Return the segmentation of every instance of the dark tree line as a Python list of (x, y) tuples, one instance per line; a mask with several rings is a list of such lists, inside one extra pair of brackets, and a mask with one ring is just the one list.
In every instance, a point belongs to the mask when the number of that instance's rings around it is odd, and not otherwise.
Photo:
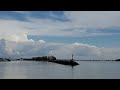
[(56, 60), (56, 57), (52, 56), (43, 56), (41, 57), (33, 57), (32, 60), (41, 61), (47, 61), (52, 60)]

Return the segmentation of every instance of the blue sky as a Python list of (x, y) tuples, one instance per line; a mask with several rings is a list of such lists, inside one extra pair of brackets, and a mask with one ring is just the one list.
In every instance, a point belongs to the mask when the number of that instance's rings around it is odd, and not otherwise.
[[(109, 26), (111, 27), (104, 28), (104, 29), (100, 27), (101, 28), (87, 28), (87, 30), (88, 34), (96, 32), (99, 34), (100, 33), (104, 33), (109, 34), (107, 33), (112, 33), (114, 34), (108, 35), (97, 35), (93, 36), (95, 35), (89, 36), (83, 35), (82, 37), (76, 36), (77, 37), (67, 36), (56, 36), (52, 35), (54, 36), (40, 35), (28, 35), (29, 40), (30, 39), (37, 40), (41, 39), (45, 40), (49, 42), (57, 42), (68, 43), (72, 43), (76, 42), (85, 43), (98, 46), (101, 47), (119, 47), (120, 45), (119, 39), (120, 27), (118, 26)], [(26, 21), (28, 20), (27, 17), (32, 18), (42, 19), (45, 20), (43, 19), (53, 20), (53, 22), (56, 21), (56, 20), (64, 23), (64, 22), (68, 22), (70, 21), (69, 18), (66, 18), (63, 11), (25, 11), (27, 12), (23, 11), (19, 12), (15, 11), (0, 11), (0, 19), (6, 19), (15, 20)], [(74, 28), (70, 28), (69, 30), (68, 28), (68, 31), (73, 30), (74, 32)], [(113, 33), (117, 33), (118, 34), (115, 34)], [(98, 21), (99, 23), (99, 18)], [(107, 17), (106, 15), (105, 17)], [(44, 22), (43, 24), (45, 24)], [(90, 14), (91, 16), (91, 13)], [(93, 15), (94, 17), (94, 14)], [(92, 24), (92, 21), (91, 22)], [(11, 31), (12, 33), (12, 30)]]
[(57, 37), (43, 36), (28, 36), (28, 38), (33, 38), (31, 39), (37, 40), (42, 39), (48, 42), (63, 43), (72, 43), (76, 42), (88, 44), (93, 45), (95, 45), (99, 47), (105, 47), (109, 48), (116, 47), (116, 48), (120, 47), (120, 41), (119, 43), (120, 39), (119, 37), (120, 35), (110, 35), (108, 36), (95, 36), (81, 37)]
[[(57, 20), (55, 19), (59, 20), (63, 20), (63, 21), (66, 19), (63, 19), (63, 12), (61, 11), (53, 11), (55, 12), (49, 11), (29, 11), (31, 12), (27, 11), (25, 12), (27, 12), (26, 14), (23, 10), (23, 13), (18, 11), (19, 12), (16, 12), (12, 11), (14, 12), (8, 11), (0, 11), (0, 18), (3, 19), (3, 18), (10, 19), (8, 18), (12, 19), (11, 18), (19, 20), (26, 20), (25, 16), (26, 18), (26, 16), (38, 18), (44, 19), (49, 18), (47, 19), (52, 19)], [(59, 17), (52, 17), (51, 14), (52, 13), (57, 16)]]
[[(0, 40), (3, 39), (8, 41), (10, 42), (6, 42), (6, 47), (3, 47), (6, 49), (1, 49), (5, 54), (5, 51), (10, 53), (8, 54), (13, 55), (21, 55), (25, 54), (25, 55), (32, 55), (40, 54), (41, 50), (45, 50), (46, 51), (41, 54), (47, 54), (51, 53), (56, 52), (56, 55), (59, 55), (65, 52), (68, 54), (71, 54), (68, 52), (73, 52), (73, 51), (77, 54), (82, 55), (86, 53), (86, 56), (89, 56), (88, 53), (91, 55), (96, 55), (96, 51), (98, 56), (99, 57), (101, 51), (99, 50), (104, 47), (105, 49), (104, 54), (106, 51), (106, 53), (114, 51), (114, 53), (118, 53), (120, 53), (119, 49), (120, 47), (120, 18), (120, 12), (118, 11), (0, 11)], [(26, 52), (26, 54), (24, 52), (25, 52), (25, 47), (28, 51), (31, 47), (35, 53), (31, 51)], [(116, 54), (113, 58), (120, 56), (119, 54), (118, 55)], [(20, 44), (16, 44), (18, 43), (22, 43), (22, 45)], [(81, 51), (85, 53), (81, 54)], [(0, 57), (2, 54), (4, 53), (0, 53)], [(15, 43), (13, 45), (13, 42), (17, 42)], [(65, 51), (66, 49), (67, 48), (68, 51)], [(113, 54), (113, 53), (109, 54), (111, 55)], [(106, 58), (107, 56), (108, 54), (106, 54)]]
[[(29, 38), (36, 40), (42, 39), (47, 41), (50, 42), (57, 42), (70, 43), (77, 42), (91, 44), (96, 45), (100, 47), (120, 47), (120, 35), (115, 35), (117, 34), (114, 35), (106, 35), (90, 36), (77, 37), (67, 36), (69, 37), (63, 36), (58, 36), (36, 35), (28, 35), (28, 39)], [(35, 18), (44, 19), (50, 19), (54, 21), (58, 20), (59, 21), (63, 22), (63, 23), (67, 21), (68, 20), (69, 22), (69, 19), (65, 18), (64, 13), (63, 11), (35, 11), (24, 13), (26, 12), (18, 12), (4, 11), (0, 11), (0, 19), (11, 19), (16, 20), (27, 21), (26, 17), (28, 17), (26, 16)], [(100, 33), (107, 33), (105, 34), (110, 33), (120, 33), (120, 28), (118, 27), (110, 27), (112, 28), (108, 27), (110, 28), (101, 29), (97, 28), (97, 31), (96, 29), (94, 30), (94, 29), (90, 31), (89, 29), (88, 32), (95, 32), (95, 31), (96, 30), (96, 32)]]

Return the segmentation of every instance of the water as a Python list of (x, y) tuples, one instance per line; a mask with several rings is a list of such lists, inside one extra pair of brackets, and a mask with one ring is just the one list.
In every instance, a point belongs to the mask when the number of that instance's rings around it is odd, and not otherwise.
[(65, 65), (58, 64), (50, 62), (46, 62), (28, 61), (13, 61), (9, 62), (0, 62), (0, 79), (120, 79), (120, 62), (108, 61), (77, 61), (80, 65), (73, 67)]

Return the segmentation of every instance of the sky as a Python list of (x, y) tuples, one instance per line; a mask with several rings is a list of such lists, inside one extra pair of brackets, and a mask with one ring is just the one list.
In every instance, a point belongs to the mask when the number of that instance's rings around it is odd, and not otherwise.
[(73, 58), (81, 60), (94, 59), (116, 59), (120, 58), (120, 37), (119, 39), (120, 33), (120, 11), (0, 11), (0, 57), (14, 57), (12, 58), (27, 57), (39, 56), (48, 55), (53, 55), (61, 59), (70, 59), (72, 54), (73, 53), (75, 57)]

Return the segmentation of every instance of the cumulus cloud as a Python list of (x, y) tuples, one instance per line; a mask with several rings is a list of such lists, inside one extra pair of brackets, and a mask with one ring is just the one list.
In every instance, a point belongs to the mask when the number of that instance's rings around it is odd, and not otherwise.
[(71, 59), (71, 55), (74, 54), (74, 59), (82, 60), (93, 59), (114, 59), (112, 60), (119, 58), (120, 58), (120, 48), (102, 48), (92, 45), (85, 44), (79, 43), (75, 42), (77, 43), (68, 44), (60, 43), (49, 43), (43, 40), (32, 42), (19, 42), (11, 41), (7, 41), (3, 39), (1, 39), (0, 42), (0, 57), (5, 57), (22, 58), (20, 57), (30, 58), (35, 56), (52, 55), (60, 59)]
[(80, 59), (82, 57), (87, 57), (86, 60), (89, 56), (93, 57), (97, 57), (95, 56), (99, 57), (100, 56), (100, 52), (98, 47), (86, 44), (76, 43), (72, 44), (65, 45), (62, 47), (56, 50), (52, 51), (52, 52), (54, 55), (60, 57), (58, 58), (63, 58), (70, 59), (71, 55), (73, 54)]
[[(106, 48), (103, 50), (102, 49), (97, 47), (97, 46), (79, 43), (68, 44), (60, 43), (49, 43), (43, 40), (35, 41), (32, 39), (28, 39), (28, 35), (56, 36), (60, 36), (65, 37), (69, 36), (74, 37), (86, 36), (103, 35), (111, 35), (114, 33), (109, 33), (109, 28), (120, 27), (120, 12), (118, 11), (101, 11), (97, 12), (91, 11), (87, 12), (89, 11), (65, 11), (64, 14), (64, 18), (68, 19), (66, 20), (68, 21), (62, 21), (58, 19), (56, 20), (46, 18), (42, 19), (43, 18), (24, 17), (28, 20), (26, 21), (22, 21), (9, 19), (9, 20), (4, 19), (0, 19), (0, 40), (1, 38), (0, 45), (0, 55), (1, 57), (5, 55), (14, 56), (20, 56), (18, 57), (25, 56), (29, 56), (50, 55), (54, 55), (59, 58), (70, 58), (72, 53), (74, 53), (78, 58), (83, 59), (88, 59), (91, 57), (97, 58), (101, 58), (101, 56), (104, 56), (104, 58), (110, 57), (113, 58), (119, 58), (119, 49), (114, 49), (116, 48), (110, 49), (111, 48)], [(101, 28), (107, 30), (107, 33), (102, 32), (98, 32)], [(24, 13), (26, 12), (20, 11), (15, 11), (14, 12), (20, 13)], [(53, 12), (51, 15), (58, 18)], [(105, 55), (102, 55), (102, 52), (104, 52)], [(116, 53), (115, 55), (113, 54)]]
[(29, 29), (26, 29), (24, 25), (27, 23), (25, 22), (14, 20), (0, 20), (0, 39), (3, 39), (11, 41), (18, 41), (16, 42), (23, 41), (34, 41), (32, 40), (28, 40), (27, 35), (28, 35), (27, 30)]

